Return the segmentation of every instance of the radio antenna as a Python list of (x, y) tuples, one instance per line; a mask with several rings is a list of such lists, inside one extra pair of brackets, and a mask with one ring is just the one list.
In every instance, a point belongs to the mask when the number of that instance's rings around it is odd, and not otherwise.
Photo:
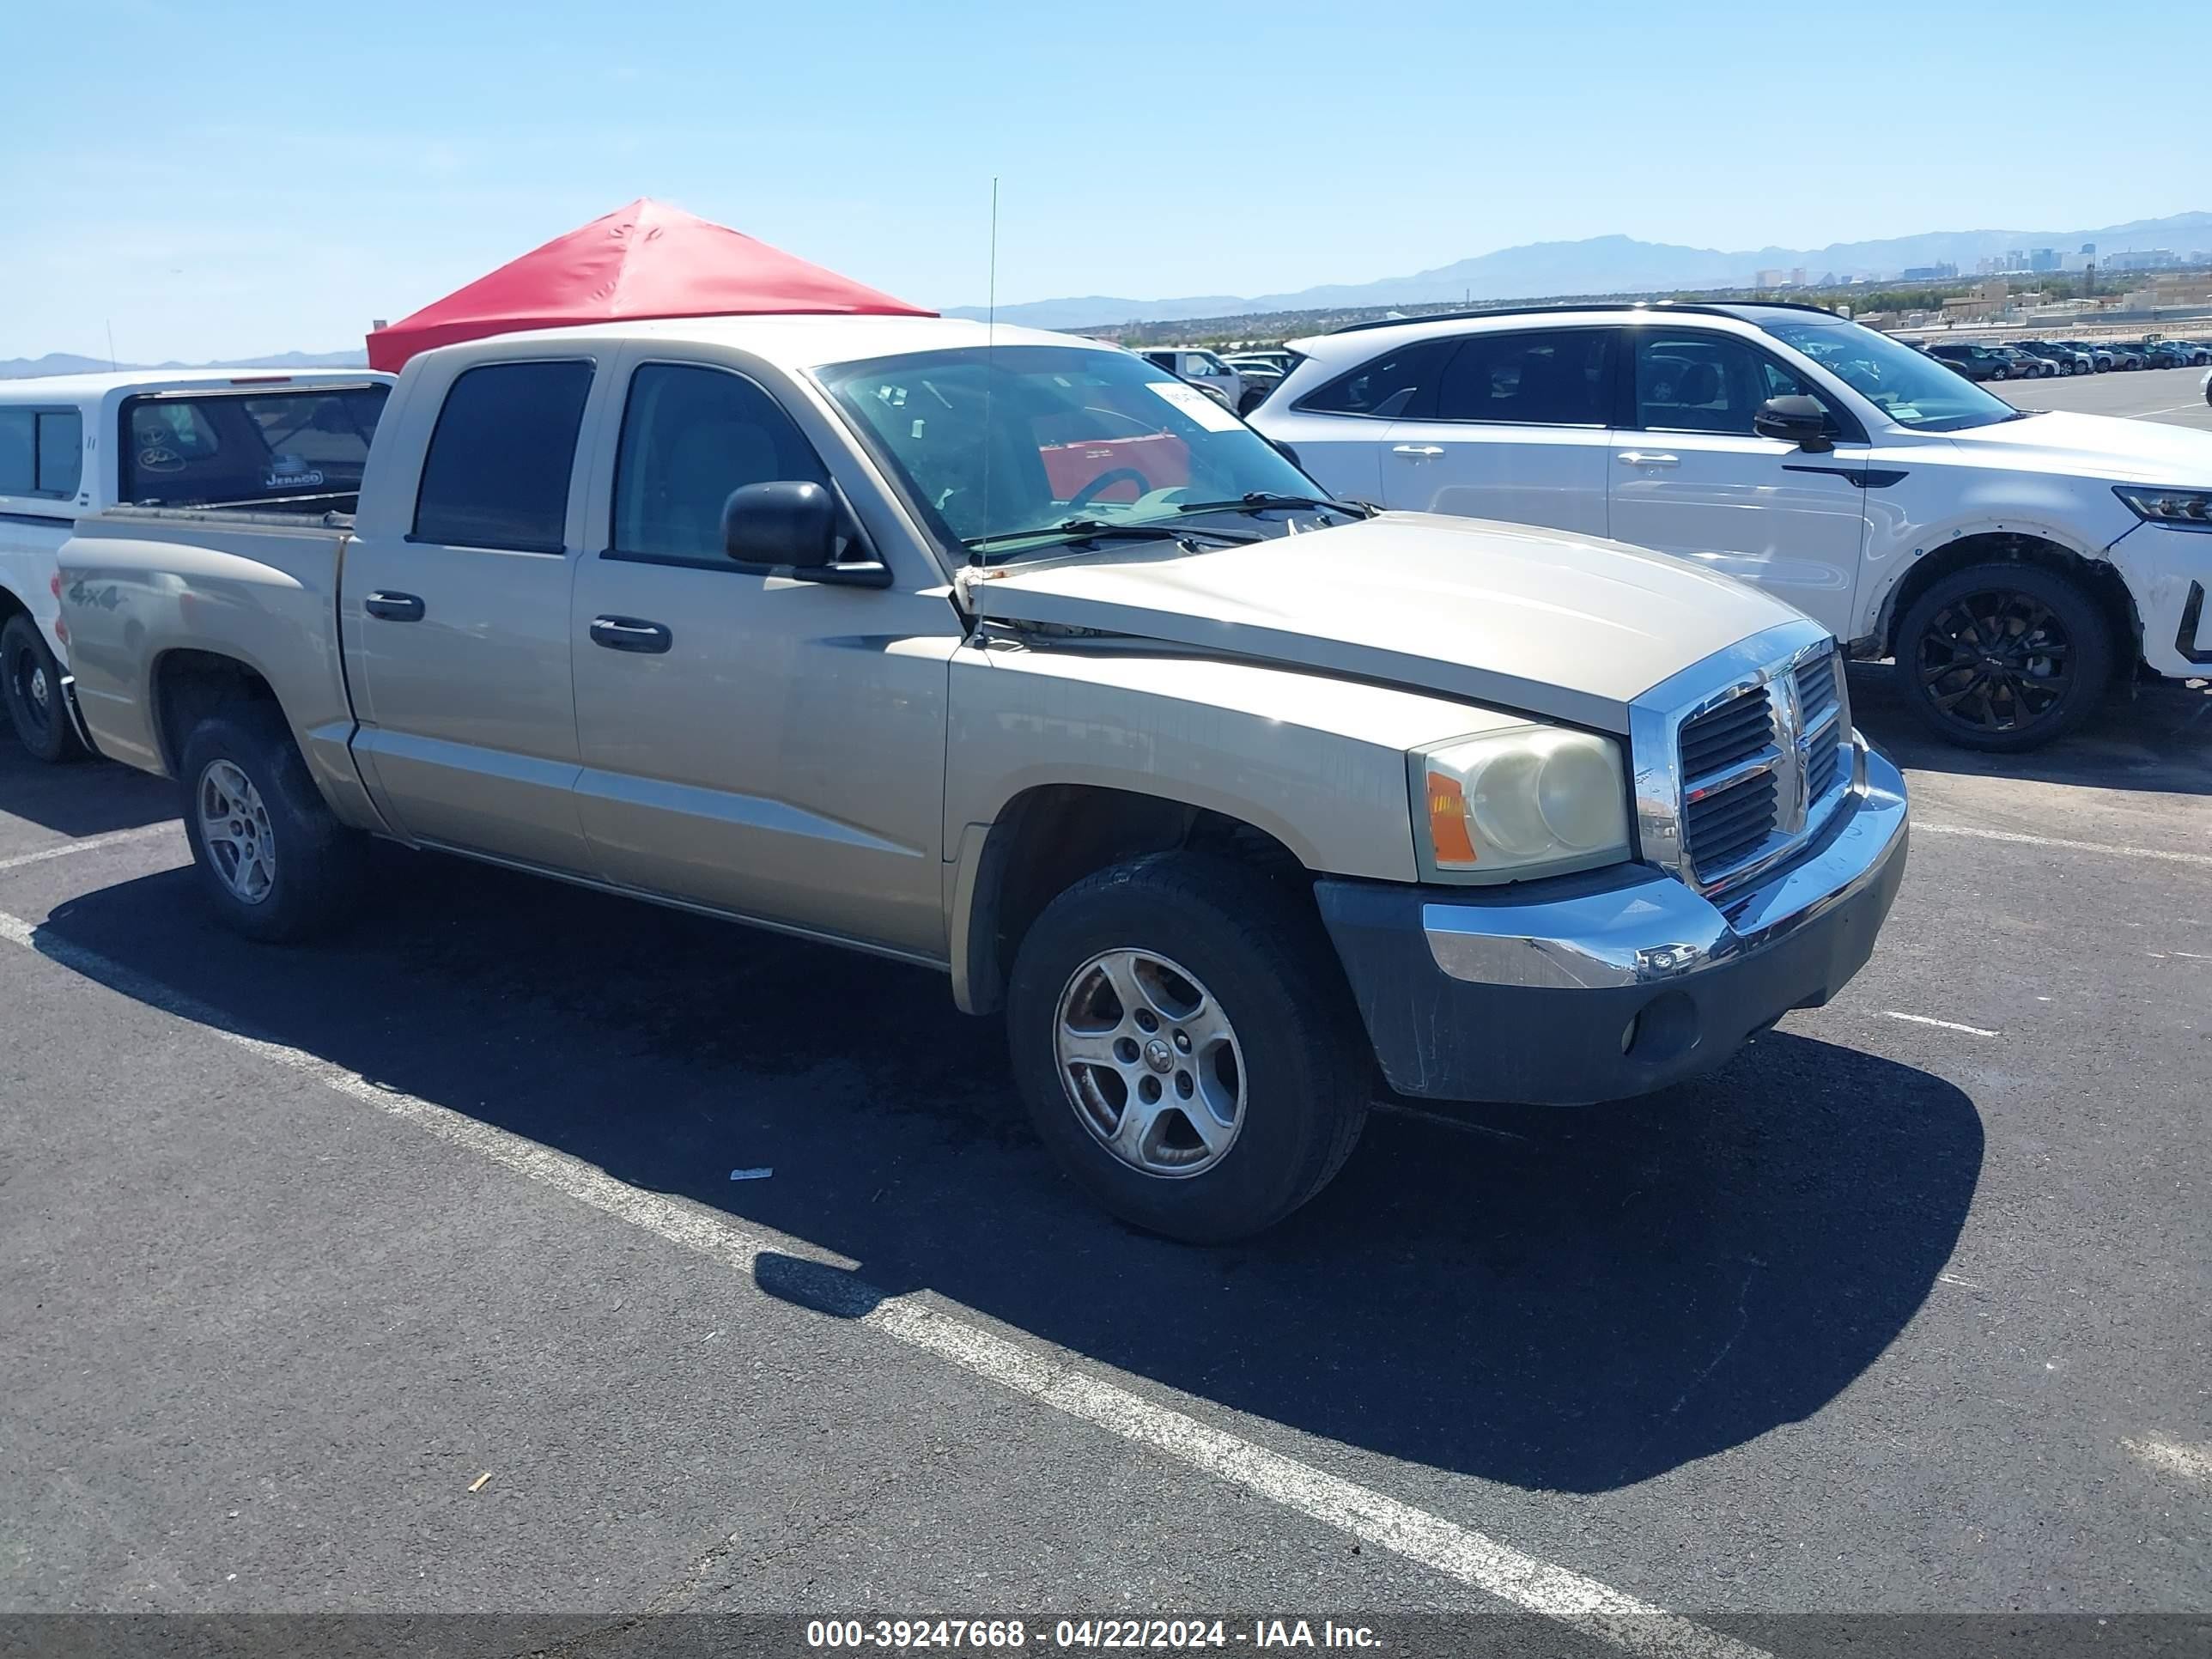
[[(995, 274), (999, 210), (1000, 176), (994, 175), (992, 180), (987, 287), (987, 337), (983, 407), (982, 501), (984, 533), (988, 533), (992, 441), (990, 419), (995, 337)], [(969, 563), (980, 568), (982, 562), (980, 550), (970, 549)]]

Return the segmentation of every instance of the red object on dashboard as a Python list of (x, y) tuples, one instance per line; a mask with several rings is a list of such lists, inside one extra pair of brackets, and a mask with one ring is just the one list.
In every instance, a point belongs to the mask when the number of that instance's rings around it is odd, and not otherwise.
[(1091, 482), (1108, 473), (1128, 468), (1146, 480), (1143, 490), (1132, 479), (1108, 486), (1091, 499), (1103, 502), (1127, 504), (1150, 490), (1191, 483), (1189, 451), (1183, 440), (1169, 432), (1042, 447), (1039, 450), (1055, 501), (1071, 501)]
[(521, 256), (434, 303), (368, 335), (370, 367), (394, 373), (420, 350), (509, 331), (647, 319), (751, 313), (936, 314), (823, 269), (738, 232), (648, 198), (641, 198)]

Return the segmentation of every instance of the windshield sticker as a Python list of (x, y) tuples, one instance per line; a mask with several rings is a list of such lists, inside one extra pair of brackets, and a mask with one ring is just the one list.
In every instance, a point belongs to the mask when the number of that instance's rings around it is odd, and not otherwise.
[(1218, 432), (1238, 430), (1241, 424), (1237, 418), (1200, 389), (1179, 381), (1147, 382), (1150, 389), (1206, 430)]

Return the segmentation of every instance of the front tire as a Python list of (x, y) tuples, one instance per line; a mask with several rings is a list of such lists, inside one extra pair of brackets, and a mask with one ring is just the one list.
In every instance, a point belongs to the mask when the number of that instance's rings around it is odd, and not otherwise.
[(365, 837), (338, 823), (317, 789), (280, 711), (270, 702), (232, 703), (204, 720), (186, 738), (179, 768), (186, 793), (184, 823), (203, 890), (225, 926), (246, 937), (269, 943), (295, 943), (328, 931), (350, 916), (361, 891), (366, 854)]
[(2005, 381), (2008, 377), (2008, 370), (2003, 367), (1998, 367), (1992, 370), (1990, 375), (1991, 379), (1997, 381)]
[(2081, 586), (2057, 573), (2028, 564), (1989, 563), (1965, 568), (1934, 583), (1909, 609), (1899, 627), (1897, 660), (1910, 708), (1926, 727), (1949, 743), (1984, 752), (2019, 752), (2040, 746), (2075, 729), (2093, 712), (2112, 678), (2113, 651), (2109, 623)]
[(1373, 1078), (1340, 966), (1310, 904), (1242, 864), (1180, 852), (1116, 866), (1079, 882), (1048, 904), (1021, 942), (1008, 990), (1007, 1015), (1014, 1074), (1039, 1136), (1071, 1176), (1100, 1205), (1130, 1224), (1187, 1243), (1218, 1244), (1263, 1231), (1313, 1198), (1339, 1170), (1360, 1134)]
[(36, 760), (48, 763), (61, 763), (84, 758), (88, 753), (71, 725), (64, 703), (60, 667), (38, 628), (27, 615), (17, 614), (0, 631), (0, 697), (4, 697), (9, 721), (26, 750)]

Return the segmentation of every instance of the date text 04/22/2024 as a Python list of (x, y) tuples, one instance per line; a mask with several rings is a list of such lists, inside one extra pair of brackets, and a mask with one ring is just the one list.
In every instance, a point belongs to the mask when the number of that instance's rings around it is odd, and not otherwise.
[(1021, 1620), (945, 1619), (865, 1620), (854, 1619), (809, 1621), (805, 1635), (811, 1649), (957, 1650), (982, 1652), (1021, 1650), (1030, 1645), (1060, 1650), (1177, 1650), (1244, 1647), (1263, 1650), (1309, 1649), (1364, 1650), (1382, 1644), (1370, 1626), (1298, 1619), (1255, 1619), (1245, 1624), (1222, 1620), (1115, 1617), (1030, 1623)]

